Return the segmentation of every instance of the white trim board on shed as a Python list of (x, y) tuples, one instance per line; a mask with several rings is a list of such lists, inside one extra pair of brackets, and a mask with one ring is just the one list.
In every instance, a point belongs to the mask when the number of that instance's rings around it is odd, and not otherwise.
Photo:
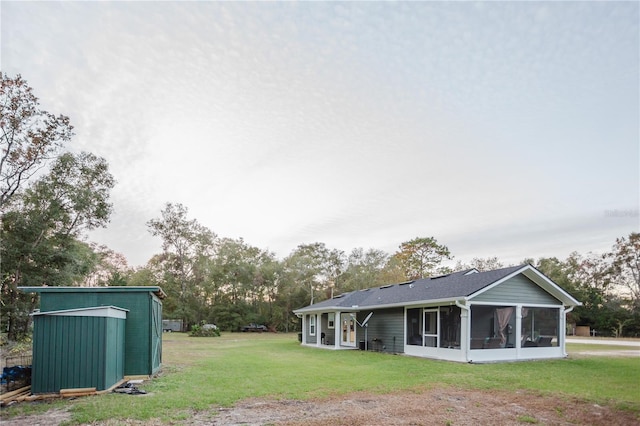
[(90, 317), (102, 317), (111, 318), (126, 319), (126, 315), (129, 310), (113, 306), (101, 306), (99, 307), (95, 307), (74, 309), (43, 312), (34, 312), (32, 316), (41, 316), (45, 315), (54, 316), (67, 316)]

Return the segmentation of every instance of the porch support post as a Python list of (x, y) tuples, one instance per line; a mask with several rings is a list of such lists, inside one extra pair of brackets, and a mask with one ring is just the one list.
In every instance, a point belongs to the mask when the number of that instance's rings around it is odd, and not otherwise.
[(340, 346), (341, 336), (342, 331), (341, 312), (339, 311), (335, 314), (336, 316), (334, 320), (334, 348), (339, 350)]
[(470, 331), (469, 312), (469, 308), (464, 308), (460, 310), (461, 322), (461, 330), (460, 343), (461, 345), (460, 350), (465, 354), (468, 361), (468, 350), (470, 346)]
[(303, 345), (306, 344), (306, 334), (307, 336), (306, 327), (306, 319), (307, 315), (303, 313), (302, 318), (302, 343)]
[(566, 318), (567, 310), (563, 307), (559, 311), (559, 328), (557, 333), (558, 345), (561, 349), (562, 353), (564, 357), (568, 356), (566, 349), (565, 343), (566, 335)]
[(321, 322), (322, 314), (320, 313), (321, 314), (316, 314), (316, 346), (320, 347), (322, 343), (321, 340), (322, 325)]
[[(469, 351), (470, 347), (471, 326), (470, 319), (470, 307), (466, 304), (461, 303), (460, 301), (456, 301), (456, 306), (460, 307), (460, 315), (461, 319), (460, 322), (461, 326), (460, 333), (460, 350), (464, 356), (465, 361), (469, 362), (470, 355)], [(405, 324), (406, 322), (406, 308), (405, 310)]]
[(517, 305), (515, 311), (516, 314), (515, 337), (516, 359), (520, 359), (521, 355), (522, 337), (522, 305)]

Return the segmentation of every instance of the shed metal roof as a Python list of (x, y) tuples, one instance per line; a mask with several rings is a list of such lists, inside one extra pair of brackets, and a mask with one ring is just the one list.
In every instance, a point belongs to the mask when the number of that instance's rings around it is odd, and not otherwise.
[(55, 286), (32, 286), (30, 287), (18, 287), (18, 289), (25, 292), (44, 293), (73, 293), (84, 292), (88, 293), (109, 292), (153, 292), (158, 298), (163, 299), (167, 296), (160, 286), (116, 286), (94, 287)]
[(33, 316), (65, 316), (88, 317), (102, 317), (126, 319), (126, 315), (129, 310), (114, 306), (98, 306), (100, 307), (95, 307), (49, 311), (45, 312), (37, 311), (31, 314)]

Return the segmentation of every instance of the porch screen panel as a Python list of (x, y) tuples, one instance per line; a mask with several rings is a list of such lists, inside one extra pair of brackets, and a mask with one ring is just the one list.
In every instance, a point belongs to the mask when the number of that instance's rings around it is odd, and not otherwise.
[(522, 307), (522, 336), (521, 345), (526, 348), (533, 347), (543, 347), (558, 346), (558, 335), (560, 315), (560, 310), (557, 308), (544, 308)]
[(440, 308), (440, 347), (455, 349), (460, 349), (461, 323), (461, 309), (457, 306), (444, 306)]
[(407, 323), (406, 327), (407, 331), (406, 335), (407, 337), (407, 345), (422, 346), (422, 308), (417, 308), (413, 309), (407, 309)]
[(492, 306), (472, 305), (471, 310), (471, 334), (470, 349), (492, 349), (515, 348), (515, 329), (516, 323), (515, 306)]

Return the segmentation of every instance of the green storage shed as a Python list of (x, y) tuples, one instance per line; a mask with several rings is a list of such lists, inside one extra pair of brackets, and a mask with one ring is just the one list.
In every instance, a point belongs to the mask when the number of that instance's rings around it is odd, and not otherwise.
[(142, 286), (132, 287), (122, 286), (120, 287), (20, 287), (21, 291), (40, 293), (40, 311), (45, 312), (105, 306), (115, 306), (128, 310), (125, 328), (125, 353), (124, 376), (147, 376), (155, 374), (161, 368), (162, 348), (162, 300), (167, 296), (159, 286)]
[(58, 392), (62, 389), (95, 387), (98, 391), (107, 389), (122, 380), (124, 376), (125, 327), (127, 310), (110, 306), (34, 313), (34, 328), (32, 378), (31, 389), (33, 394)]

